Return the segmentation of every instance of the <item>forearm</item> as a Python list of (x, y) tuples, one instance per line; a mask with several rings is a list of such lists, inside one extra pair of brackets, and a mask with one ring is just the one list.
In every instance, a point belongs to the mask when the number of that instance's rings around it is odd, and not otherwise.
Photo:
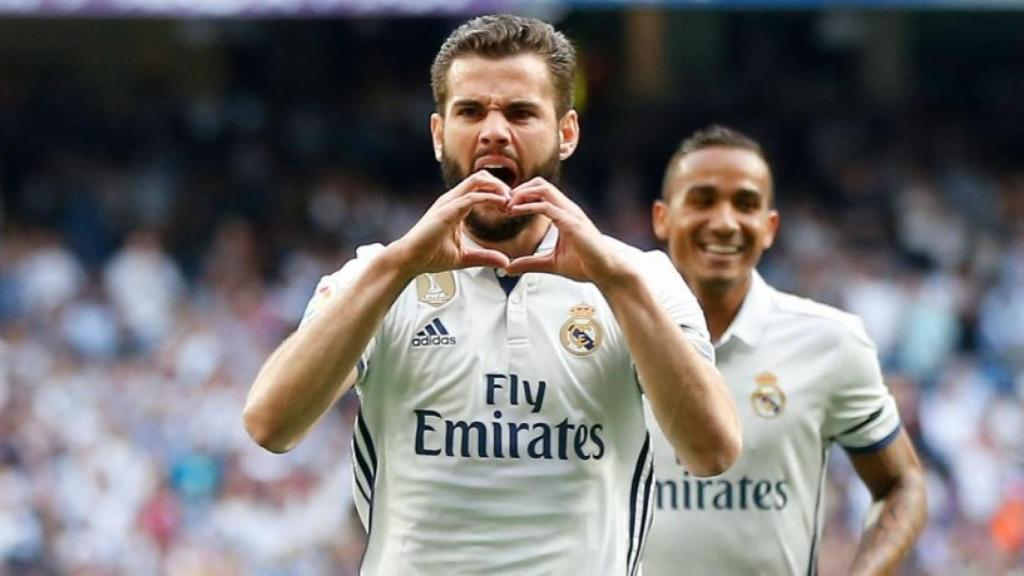
[(635, 272), (629, 271), (600, 286), (622, 329), (634, 360), (643, 390), (648, 399), (657, 422), (675, 449), (678, 456), (693, 474), (700, 476), (719, 474), (732, 465), (740, 453), (741, 435), (734, 403), (717, 369), (699, 354), (687, 340), (683, 332), (655, 300), (647, 286)]
[(250, 391), (244, 411), (245, 428), (256, 442), (271, 451), (282, 452), (292, 448), (352, 384), (356, 364), (391, 305), (411, 279), (397, 263), (390, 246), (384, 253), (375, 258), (352, 284), (332, 299), (304, 326), (285, 340), (263, 365)]
[(910, 470), (896, 483), (885, 497), (874, 502), (869, 512), (864, 534), (851, 568), (851, 575), (878, 575), (895, 574), (923, 528), (926, 517), (926, 501), (925, 480), (919, 470)]

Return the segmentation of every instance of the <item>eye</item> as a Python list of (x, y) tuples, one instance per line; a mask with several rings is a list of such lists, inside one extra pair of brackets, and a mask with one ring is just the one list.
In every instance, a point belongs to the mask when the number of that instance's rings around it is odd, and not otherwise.
[(715, 199), (714, 193), (706, 190), (698, 189), (690, 191), (686, 198), (686, 204), (694, 208), (706, 208), (710, 206), (714, 203)]
[(760, 209), (761, 205), (761, 199), (759, 195), (746, 193), (737, 195), (734, 200), (734, 204), (737, 209), (743, 212), (754, 212)]
[(534, 117), (535, 115), (533, 111), (529, 109), (523, 108), (518, 108), (509, 111), (508, 116), (510, 120), (517, 121), (523, 121), (528, 120)]
[(464, 106), (462, 107), (456, 108), (455, 113), (457, 117), (470, 119), (478, 117), (480, 114), (480, 108), (471, 106)]

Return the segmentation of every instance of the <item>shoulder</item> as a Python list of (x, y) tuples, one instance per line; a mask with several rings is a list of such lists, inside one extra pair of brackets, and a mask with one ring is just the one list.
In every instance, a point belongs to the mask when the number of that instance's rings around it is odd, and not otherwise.
[(873, 348), (874, 344), (868, 335), (860, 318), (855, 315), (826, 304), (807, 298), (794, 295), (769, 287), (773, 294), (774, 310), (779, 317), (802, 326), (811, 326), (817, 334), (832, 341), (836, 345), (846, 343), (865, 346)]
[(341, 267), (323, 277), (320, 283), (326, 283), (335, 286), (341, 286), (365, 269), (372, 260), (384, 252), (385, 246), (379, 242), (374, 244), (364, 245), (357, 247), (355, 255), (343, 263)]
[(832, 336), (839, 340), (850, 340), (869, 345), (874, 345), (864, 328), (864, 324), (857, 316), (840, 310), (836, 307), (808, 298), (770, 288), (773, 293), (774, 306), (776, 313), (793, 321), (806, 322), (814, 328), (817, 332)]
[(644, 250), (607, 235), (603, 236), (616, 253), (625, 257), (632, 263), (646, 276), (659, 276), (668, 274), (682, 280), (668, 256), (662, 250)]
[(355, 267), (362, 267), (384, 252), (385, 245), (380, 243), (371, 244), (358, 246), (355, 251), (355, 255), (346, 261), (340, 268), (328, 276), (335, 276), (342, 275), (347, 269)]
[(310, 318), (329, 300), (353, 283), (360, 272), (366, 268), (367, 264), (384, 250), (384, 244), (372, 244), (357, 248), (355, 257), (348, 260), (338, 269), (323, 276), (318, 283), (302, 317), (302, 324)]

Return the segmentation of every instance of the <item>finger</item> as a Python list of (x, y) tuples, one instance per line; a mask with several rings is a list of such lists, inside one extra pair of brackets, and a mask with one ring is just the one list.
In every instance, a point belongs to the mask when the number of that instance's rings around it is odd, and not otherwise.
[(520, 257), (513, 260), (507, 265), (506, 269), (507, 273), (516, 276), (531, 272), (552, 273), (554, 269), (554, 262), (553, 253), (549, 253), (544, 255), (535, 255)]
[(541, 187), (530, 187), (526, 188), (517, 188), (513, 190), (509, 202), (510, 206), (531, 202), (544, 201), (549, 200), (550, 194), (546, 193), (545, 189)]
[(471, 192), (482, 191), (489, 191), (501, 194), (507, 198), (511, 196), (511, 190), (507, 184), (486, 170), (481, 170), (471, 174), (458, 184), (450, 191), (455, 196), (461, 196)]
[(539, 195), (557, 205), (564, 207), (571, 205), (576, 206), (565, 193), (556, 186), (541, 177), (535, 177), (511, 190), (512, 197), (515, 198), (521, 196), (534, 196)]
[(488, 172), (481, 171), (471, 174), (446, 192), (439, 196), (432, 205), (431, 209), (440, 209), (460, 198), (468, 194), (476, 192), (489, 192), (500, 195), (507, 201), (511, 194), (509, 187), (503, 182)]
[(462, 267), (474, 267), (479, 266), (503, 269), (509, 266), (510, 262), (506, 255), (496, 250), (482, 249), (466, 249), (459, 260)]
[(471, 192), (452, 201), (441, 208), (442, 217), (451, 222), (461, 221), (468, 214), (472, 207), (478, 204), (490, 204), (503, 209), (507, 208), (507, 201), (505, 197), (499, 194), (492, 192)]
[(558, 190), (544, 179), (537, 177), (523, 183), (510, 191), (512, 201), (522, 201), (522, 199), (531, 198), (535, 199), (540, 198), (552, 199)]
[(541, 214), (546, 216), (557, 224), (564, 222), (571, 216), (564, 210), (547, 201), (536, 201), (512, 206), (508, 210), (512, 215), (535, 214)]

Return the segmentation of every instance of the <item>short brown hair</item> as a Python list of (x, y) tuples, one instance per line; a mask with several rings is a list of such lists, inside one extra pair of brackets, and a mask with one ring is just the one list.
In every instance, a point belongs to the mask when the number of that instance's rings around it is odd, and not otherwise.
[[(670, 159), (663, 181), (662, 192), (663, 197), (667, 198), (667, 194), (669, 182), (673, 175), (673, 168), (681, 159), (690, 154), (704, 149), (716, 147), (732, 148), (750, 151), (757, 155), (768, 165), (768, 161), (760, 143), (753, 138), (737, 130), (717, 124), (713, 124), (696, 131), (684, 140)], [(774, 194), (770, 194), (769, 198), (773, 198)]]
[(576, 54), (571, 42), (551, 25), (539, 20), (512, 15), (486, 15), (477, 17), (463, 24), (450, 34), (441, 47), (431, 67), (431, 82), (435, 104), (439, 113), (443, 114), (447, 96), (447, 76), (453, 61), (460, 56), (475, 55), (496, 59), (527, 53), (534, 53), (544, 58), (552, 80), (556, 99), (555, 104), (557, 116), (560, 118), (573, 107), (573, 84), (576, 68)]

